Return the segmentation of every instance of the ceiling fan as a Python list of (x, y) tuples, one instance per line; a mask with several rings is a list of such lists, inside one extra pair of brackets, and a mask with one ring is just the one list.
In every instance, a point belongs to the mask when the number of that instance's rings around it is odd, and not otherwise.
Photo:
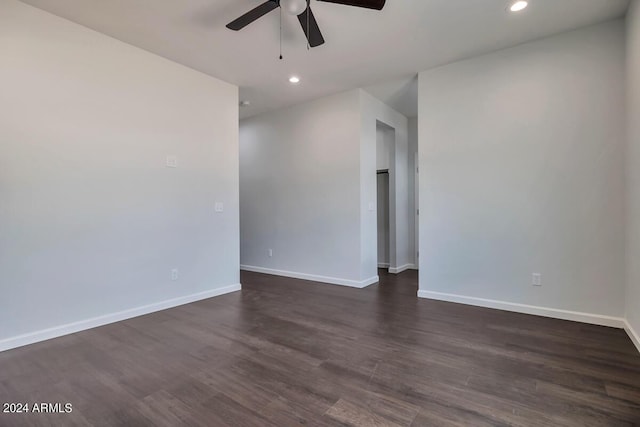
[[(284, 8), (289, 14), (297, 16), (309, 43), (309, 47), (316, 47), (322, 45), (325, 41), (320, 30), (317, 22), (311, 9), (311, 0), (268, 0), (225, 26), (233, 31), (238, 31), (246, 26), (279, 7)], [(378, 10), (382, 10), (385, 4), (386, 0), (317, 0), (326, 2), (352, 6)]]

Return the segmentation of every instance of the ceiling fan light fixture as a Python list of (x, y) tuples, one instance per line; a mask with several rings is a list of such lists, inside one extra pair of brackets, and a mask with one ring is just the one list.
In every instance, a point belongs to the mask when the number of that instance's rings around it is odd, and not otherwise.
[(512, 12), (518, 12), (524, 10), (528, 5), (528, 1), (526, 0), (514, 0), (516, 1), (511, 1), (509, 5), (509, 10)]
[(281, 0), (280, 4), (284, 9), (287, 13), (293, 16), (297, 16), (303, 13), (307, 8), (307, 0)]

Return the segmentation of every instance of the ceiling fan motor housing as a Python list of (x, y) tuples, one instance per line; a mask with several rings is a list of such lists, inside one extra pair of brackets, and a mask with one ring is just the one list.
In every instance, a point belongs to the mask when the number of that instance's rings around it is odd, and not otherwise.
[[(281, 6), (287, 13), (297, 16), (307, 39), (310, 47), (316, 47), (326, 43), (320, 30), (312, 10), (310, 0), (269, 0), (264, 3), (251, 10), (227, 25), (227, 28), (238, 31), (246, 26)], [(324, 2), (339, 4), (371, 9), (380, 10), (384, 7), (386, 0), (317, 0)]]

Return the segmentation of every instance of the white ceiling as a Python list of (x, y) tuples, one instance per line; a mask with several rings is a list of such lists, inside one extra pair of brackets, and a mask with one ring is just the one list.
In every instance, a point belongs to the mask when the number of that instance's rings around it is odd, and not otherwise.
[[(412, 80), (418, 71), (572, 29), (623, 16), (629, 0), (530, 0), (530, 7), (518, 14), (506, 13), (507, 0), (389, 0), (382, 12), (311, 0), (312, 6), (326, 41), (325, 45), (307, 51), (305, 39), (296, 17), (283, 15), (284, 60), (279, 60), (279, 13), (275, 11), (237, 33), (226, 29), (225, 24), (263, 2), (258, 0), (24, 0), (22, 1), (241, 87), (241, 99), (251, 101), (251, 107), (240, 109), (243, 117), (361, 86), (408, 115), (416, 115), (411, 99)], [(287, 82), (291, 74), (298, 74), (303, 81), (295, 87)]]
[(369, 93), (387, 104), (397, 111), (410, 118), (418, 116), (418, 75), (414, 74), (406, 77), (399, 78), (365, 87), (363, 88)]

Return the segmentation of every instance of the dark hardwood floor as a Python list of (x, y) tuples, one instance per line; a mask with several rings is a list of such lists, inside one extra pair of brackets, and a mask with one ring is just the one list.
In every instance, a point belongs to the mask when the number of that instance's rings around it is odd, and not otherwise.
[(640, 425), (640, 355), (622, 330), (433, 301), (416, 299), (417, 275), (414, 271), (395, 276), (381, 273), (381, 284), (360, 290), (251, 273), (242, 273), (243, 291), (5, 352), (0, 354), (0, 402), (23, 402), (72, 403), (73, 411), (68, 414), (0, 414), (0, 425), (195, 426), (502, 426), (613, 426)]

